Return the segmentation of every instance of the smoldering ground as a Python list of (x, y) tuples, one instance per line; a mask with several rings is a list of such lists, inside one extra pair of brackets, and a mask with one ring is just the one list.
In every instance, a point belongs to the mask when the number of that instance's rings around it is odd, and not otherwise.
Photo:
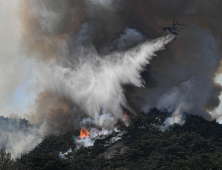
[[(123, 107), (133, 112), (147, 111), (154, 106), (160, 109), (166, 108), (174, 113), (171, 120), (180, 120), (180, 114), (184, 111), (194, 114), (201, 115), (207, 119), (217, 119), (221, 116), (219, 112), (214, 112), (220, 103), (219, 97), (222, 87), (214, 82), (215, 75), (220, 74), (221, 52), (221, 10), (222, 4), (219, 0), (209, 1), (186, 1), (178, 0), (168, 1), (140, 0), (136, 1), (94, 0), (47, 0), (43, 1), (27, 0), (15, 4), (20, 9), (8, 5), (8, 8), (16, 10), (17, 18), (21, 25), (19, 29), (19, 38), (14, 42), (20, 42), (16, 46), (22, 56), (26, 56), (25, 60), (18, 55), (12, 54), (12, 60), (21, 59), (21, 61), (31, 60), (34, 68), (33, 76), (35, 80), (30, 86), (32, 91), (36, 92), (36, 99), (32, 104), (33, 111), (29, 117), (30, 121), (41, 126), (40, 130), (41, 134), (58, 133), (63, 133), (79, 125), (82, 118), (89, 116), (98, 119), (102, 108), (112, 113), (115, 118), (123, 118)], [(181, 23), (186, 24), (185, 29), (180, 31), (177, 39), (168, 44), (165, 50), (156, 52), (163, 49), (166, 38), (155, 40), (156, 38), (166, 36), (166, 32), (157, 29), (159, 25), (171, 23), (174, 17)], [(13, 91), (17, 87), (7, 86), (14, 83), (10, 81), (0, 89)], [(20, 77), (5, 72), (4, 77)], [(152, 57), (155, 51), (158, 57)], [(22, 71), (16, 74), (23, 75)], [(17, 81), (23, 82), (24, 78)], [(145, 84), (144, 88), (138, 88)], [(0, 30), (5, 31), (5, 27)], [(14, 66), (9, 64), (9, 68)]]

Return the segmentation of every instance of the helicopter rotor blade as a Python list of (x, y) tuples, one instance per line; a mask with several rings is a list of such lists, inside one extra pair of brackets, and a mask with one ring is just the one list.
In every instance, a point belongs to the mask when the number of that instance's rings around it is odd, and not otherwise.
[(187, 25), (181, 24), (176, 24), (179, 25), (185, 26)]
[(177, 23), (180, 21), (178, 21), (174, 24), (177, 25)]

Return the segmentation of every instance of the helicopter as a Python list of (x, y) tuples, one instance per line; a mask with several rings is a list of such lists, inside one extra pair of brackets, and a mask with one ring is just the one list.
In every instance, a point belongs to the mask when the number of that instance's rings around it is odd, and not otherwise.
[(158, 30), (159, 29), (163, 29), (164, 31), (168, 30), (171, 34), (176, 35), (180, 34), (179, 33), (179, 30), (177, 29), (185, 29), (183, 28), (179, 28), (175, 26), (186, 26), (183, 24), (178, 24), (179, 21), (178, 20), (175, 24), (175, 17), (173, 20), (173, 24), (170, 25), (173, 25), (168, 27), (165, 25), (159, 26)]

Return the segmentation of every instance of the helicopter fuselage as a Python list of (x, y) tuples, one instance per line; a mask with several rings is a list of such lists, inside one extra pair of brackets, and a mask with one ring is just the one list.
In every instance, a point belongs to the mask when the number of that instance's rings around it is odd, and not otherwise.
[(158, 30), (159, 29), (163, 29), (164, 31), (168, 31), (167, 30), (172, 34), (177, 36), (179, 33), (179, 29), (184, 29), (184, 28), (180, 26), (187, 26), (178, 22), (180, 21), (176, 21), (175, 23), (175, 17), (173, 20), (173, 23), (168, 26), (169, 25), (165, 25), (159, 26)]
[(179, 34), (179, 30), (175, 27), (169, 27), (171, 26), (167, 27), (163, 27), (163, 30), (166, 31), (167, 30), (171, 33), (175, 35), (178, 35)]

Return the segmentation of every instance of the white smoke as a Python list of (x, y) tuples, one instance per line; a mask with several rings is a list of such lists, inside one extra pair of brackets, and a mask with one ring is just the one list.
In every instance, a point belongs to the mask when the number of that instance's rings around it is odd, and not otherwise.
[(31, 150), (42, 141), (42, 138), (40, 137), (38, 129), (33, 128), (33, 129), (30, 128), (29, 130), (25, 132), (23, 131), (9, 132), (5, 131), (0, 133), (1, 138), (0, 142), (2, 145), (2, 147), (5, 147), (7, 151), (11, 153), (12, 157), (12, 158), (16, 158), (20, 156), (21, 153), (23, 153), (27, 152)]
[[(163, 95), (160, 99), (157, 105), (157, 108), (162, 109), (167, 109), (169, 112), (173, 112), (172, 113), (171, 117), (167, 118), (163, 124), (164, 124), (164, 129), (166, 129), (171, 125), (175, 123), (182, 125), (185, 122), (183, 118), (183, 112), (189, 112), (193, 105), (194, 101), (197, 106), (198, 104), (198, 98), (194, 98), (190, 92), (192, 92), (193, 88), (195, 88), (195, 83), (196, 85), (197, 81), (195, 77), (193, 77), (187, 81), (183, 83), (179, 86), (174, 88), (168, 93)], [(199, 99), (199, 103), (200, 101), (202, 99)]]
[(0, 117), (0, 148), (4, 148), (9, 152), (10, 152), (13, 158), (19, 157), (21, 153), (27, 152), (34, 148), (36, 145), (42, 141), (38, 128), (36, 128), (32, 126), (26, 126), (28, 125), (24, 123), (24, 120), (16, 118), (8, 118)]
[(59, 154), (59, 158), (62, 159), (66, 159), (66, 157), (64, 156), (66, 156), (73, 151), (72, 150), (71, 148), (66, 152), (64, 153), (60, 152)]

